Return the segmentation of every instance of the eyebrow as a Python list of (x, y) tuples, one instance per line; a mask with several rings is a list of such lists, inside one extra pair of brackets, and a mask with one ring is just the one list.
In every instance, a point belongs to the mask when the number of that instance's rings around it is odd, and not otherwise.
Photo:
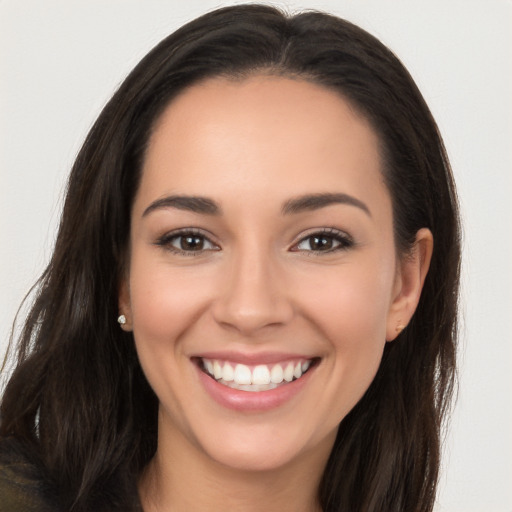
[(304, 211), (317, 210), (333, 204), (343, 204), (353, 206), (359, 208), (364, 211), (367, 215), (371, 217), (371, 213), (370, 210), (366, 204), (360, 200), (350, 195), (343, 193), (322, 193), (318, 194), (312, 194), (300, 196), (296, 198), (293, 198), (285, 202), (282, 208), (283, 215), (300, 213)]
[(143, 212), (142, 217), (146, 216), (150, 213), (158, 209), (173, 208), (189, 211), (196, 213), (210, 215), (219, 215), (221, 212), (219, 205), (211, 199), (204, 197), (176, 195), (172, 195), (158, 199), (151, 203)]
[[(321, 193), (319, 194), (308, 194), (287, 200), (283, 205), (281, 210), (283, 215), (295, 214), (307, 211), (320, 209), (335, 204), (342, 204), (354, 206), (362, 210), (371, 217), (371, 213), (367, 205), (360, 200), (350, 195), (342, 193)], [(221, 208), (215, 201), (207, 197), (195, 196), (173, 195), (158, 199), (151, 203), (143, 212), (142, 217), (146, 216), (150, 213), (159, 209), (174, 208), (201, 214), (217, 216), (221, 214)]]

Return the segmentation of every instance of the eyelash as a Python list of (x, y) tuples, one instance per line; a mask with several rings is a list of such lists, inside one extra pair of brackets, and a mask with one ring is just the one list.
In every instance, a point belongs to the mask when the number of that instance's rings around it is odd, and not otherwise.
[[(177, 255), (188, 256), (197, 256), (207, 252), (220, 250), (220, 248), (213, 242), (200, 230), (192, 228), (188, 228), (168, 233), (162, 236), (156, 241), (155, 245), (162, 247)], [(309, 253), (310, 256), (319, 256), (340, 251), (349, 249), (355, 245), (353, 239), (348, 235), (334, 228), (324, 228), (319, 230), (313, 231), (300, 239), (290, 250), (293, 252), (298, 252)], [(200, 239), (202, 244), (209, 243), (213, 248), (193, 250), (187, 250), (173, 246), (173, 242), (185, 239), (186, 237)], [(309, 244), (314, 238), (318, 239), (331, 240), (331, 244), (338, 244), (325, 250), (313, 249), (308, 250), (299, 248), (300, 245), (309, 241)]]
[[(185, 256), (197, 256), (203, 254), (204, 252), (215, 251), (219, 250), (218, 246), (214, 243), (200, 230), (192, 228), (169, 232), (162, 236), (156, 241), (156, 245), (164, 248), (175, 254)], [(181, 249), (172, 245), (173, 242), (178, 240), (188, 238), (192, 238), (201, 239), (204, 245), (205, 241), (214, 247), (213, 249), (187, 250)]]
[[(300, 239), (291, 249), (294, 252), (300, 252), (309, 253), (308, 256), (319, 256), (345, 250), (352, 248), (355, 244), (352, 238), (344, 232), (334, 228), (324, 228), (322, 229), (313, 231)], [(318, 239), (330, 239), (332, 243), (338, 243), (333, 247), (323, 250), (316, 250), (312, 249), (308, 250), (299, 248), (300, 244), (307, 242), (311, 244), (311, 240), (315, 238)]]

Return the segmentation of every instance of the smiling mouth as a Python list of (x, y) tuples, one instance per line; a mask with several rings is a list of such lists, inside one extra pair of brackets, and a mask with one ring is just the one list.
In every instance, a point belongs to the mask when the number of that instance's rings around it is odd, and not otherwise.
[(243, 391), (256, 392), (272, 390), (290, 383), (299, 379), (319, 362), (319, 358), (307, 359), (295, 359), (272, 364), (247, 365), (230, 361), (202, 358), (200, 357), (195, 359), (199, 367), (204, 373), (221, 384), (230, 388)]

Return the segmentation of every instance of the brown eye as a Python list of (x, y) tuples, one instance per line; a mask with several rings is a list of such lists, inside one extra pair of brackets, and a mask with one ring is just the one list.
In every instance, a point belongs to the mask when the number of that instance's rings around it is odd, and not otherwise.
[(156, 241), (156, 245), (164, 248), (172, 252), (182, 255), (195, 255), (204, 252), (221, 250), (218, 246), (212, 242), (209, 238), (202, 234), (187, 230), (187, 231), (174, 232), (169, 233), (163, 236)]
[(322, 232), (314, 233), (300, 240), (292, 249), (294, 251), (317, 253), (326, 253), (351, 248), (354, 244), (352, 239), (347, 235), (342, 232), (331, 230), (327, 232)]
[(186, 251), (199, 251), (204, 249), (205, 241), (204, 237), (196, 235), (192, 235), (188, 236), (182, 236), (176, 237), (176, 241), (177, 241), (180, 249)]
[(316, 236), (311, 236), (305, 241), (309, 244), (310, 250), (319, 251), (329, 250), (333, 248), (335, 242), (332, 237), (320, 236), (322, 237)]

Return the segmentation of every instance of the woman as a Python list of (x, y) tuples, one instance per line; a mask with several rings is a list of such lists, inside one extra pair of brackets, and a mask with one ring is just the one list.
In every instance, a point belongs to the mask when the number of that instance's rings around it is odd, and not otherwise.
[(217, 10), (187, 24), (152, 50), (130, 74), (96, 121), (73, 167), (54, 253), (19, 341), (18, 362), (4, 394), (1, 409), (2, 491), (8, 498), (3, 510), (141, 510), (166, 510), (429, 511), (433, 508), (439, 463), (439, 437), (454, 379), (459, 251), (459, 227), (455, 192), (449, 165), (434, 120), (409, 74), (387, 48), (360, 28), (327, 14), (307, 13), (289, 17), (269, 6), (246, 5)]

